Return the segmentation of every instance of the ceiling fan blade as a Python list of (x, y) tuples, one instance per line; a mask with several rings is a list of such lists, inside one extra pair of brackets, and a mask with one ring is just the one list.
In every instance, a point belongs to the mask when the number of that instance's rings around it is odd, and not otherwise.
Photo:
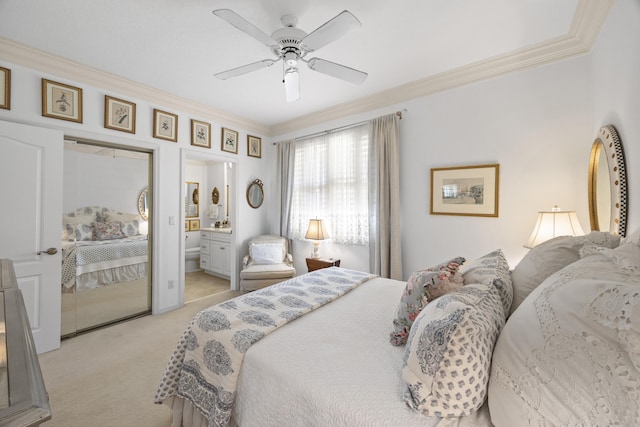
[(304, 50), (310, 51), (314, 51), (333, 42), (347, 33), (352, 30), (360, 27), (361, 23), (352, 13), (347, 10), (345, 10), (315, 30), (302, 39)]
[(269, 47), (277, 46), (279, 44), (275, 40), (236, 13), (229, 9), (219, 9), (213, 10), (213, 14), (219, 17), (235, 27)]
[(309, 68), (315, 71), (335, 77), (358, 85), (363, 83), (367, 79), (368, 74), (364, 72), (342, 65), (333, 62), (318, 58), (312, 58), (306, 61)]
[(249, 64), (218, 73), (214, 75), (217, 78), (224, 80), (241, 75), (264, 68), (269, 67), (280, 60), (266, 59)]

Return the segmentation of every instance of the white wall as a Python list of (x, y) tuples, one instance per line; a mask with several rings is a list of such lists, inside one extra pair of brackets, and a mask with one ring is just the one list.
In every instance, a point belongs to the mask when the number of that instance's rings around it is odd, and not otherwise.
[(594, 121), (592, 130), (593, 138), (600, 126), (612, 124), (617, 128), (625, 152), (628, 183), (628, 230), (632, 231), (640, 227), (640, 56), (640, 2), (636, 0), (617, 0), (604, 27), (601, 31), (591, 56), (591, 67), (593, 71), (593, 79), (594, 95), (593, 99)]
[[(592, 135), (592, 95), (588, 56), (512, 74), (397, 105), (384, 111), (377, 111), (274, 138), (278, 141), (374, 117), (406, 108), (401, 124), (401, 184), (401, 221), (404, 277), (408, 278), (411, 272), (459, 255), (472, 259), (497, 248), (502, 248), (511, 265), (515, 265), (526, 251), (523, 245), (532, 230), (538, 210), (549, 210), (555, 203), (564, 209), (576, 210), (583, 225), (588, 229), (587, 192), (587, 172)], [(499, 218), (439, 216), (429, 214), (430, 168), (484, 164), (500, 163)], [(322, 254), (341, 258), (344, 267), (368, 270), (368, 253), (365, 248), (334, 245), (325, 245)], [(304, 258), (310, 253), (311, 244), (307, 242), (294, 242), (294, 258), (304, 265)]]

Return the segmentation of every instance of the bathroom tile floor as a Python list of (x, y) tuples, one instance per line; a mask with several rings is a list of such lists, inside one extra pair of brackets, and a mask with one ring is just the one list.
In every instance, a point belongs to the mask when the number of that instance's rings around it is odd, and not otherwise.
[(198, 271), (185, 274), (185, 303), (187, 303), (204, 297), (210, 295), (223, 292), (230, 290), (230, 281), (226, 279), (221, 278), (207, 274), (203, 271)]

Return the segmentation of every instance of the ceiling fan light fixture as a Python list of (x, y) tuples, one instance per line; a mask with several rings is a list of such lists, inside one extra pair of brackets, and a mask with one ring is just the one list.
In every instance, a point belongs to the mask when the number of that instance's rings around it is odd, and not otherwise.
[(286, 98), (286, 102), (292, 102), (298, 100), (300, 97), (299, 74), (297, 68), (291, 67), (286, 70), (284, 75), (284, 79)]

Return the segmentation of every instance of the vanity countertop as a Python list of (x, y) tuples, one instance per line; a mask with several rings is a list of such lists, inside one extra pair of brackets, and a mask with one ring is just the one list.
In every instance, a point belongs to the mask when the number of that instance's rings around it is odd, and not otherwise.
[(223, 228), (219, 228), (211, 227), (209, 228), (201, 228), (202, 231), (208, 231), (220, 233), (230, 234), (232, 233), (232, 229), (231, 227)]

